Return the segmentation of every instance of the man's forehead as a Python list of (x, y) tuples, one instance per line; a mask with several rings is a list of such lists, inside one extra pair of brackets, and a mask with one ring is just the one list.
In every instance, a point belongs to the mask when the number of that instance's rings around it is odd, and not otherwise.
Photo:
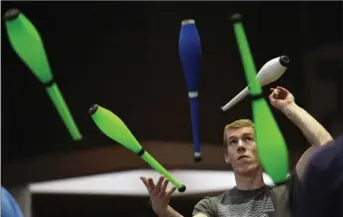
[(228, 138), (233, 136), (237, 136), (238, 137), (244, 134), (249, 134), (254, 135), (254, 131), (252, 127), (241, 127), (243, 128), (232, 129), (228, 129), (226, 133)]

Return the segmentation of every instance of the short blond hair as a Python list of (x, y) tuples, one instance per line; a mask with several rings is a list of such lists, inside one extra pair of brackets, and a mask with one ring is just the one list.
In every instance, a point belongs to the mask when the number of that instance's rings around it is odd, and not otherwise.
[(249, 119), (240, 119), (226, 125), (224, 129), (223, 140), (224, 144), (224, 148), (227, 148), (227, 134), (226, 132), (231, 129), (237, 129), (245, 127), (250, 127), (254, 129), (254, 123)]

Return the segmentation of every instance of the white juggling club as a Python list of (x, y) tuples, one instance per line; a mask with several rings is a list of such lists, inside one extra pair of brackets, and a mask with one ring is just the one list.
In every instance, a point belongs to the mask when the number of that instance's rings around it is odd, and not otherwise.
[[(284, 56), (277, 57), (272, 59), (263, 65), (261, 69), (259, 71), (256, 77), (260, 82), (262, 86), (264, 86), (273, 82), (279, 79), (284, 73), (287, 69), (290, 62), (290, 60), (287, 56), (283, 55)], [(249, 91), (248, 87), (246, 87), (230, 101), (225, 105), (221, 107), (221, 111), (226, 111), (233, 107), (235, 105), (249, 95)]]

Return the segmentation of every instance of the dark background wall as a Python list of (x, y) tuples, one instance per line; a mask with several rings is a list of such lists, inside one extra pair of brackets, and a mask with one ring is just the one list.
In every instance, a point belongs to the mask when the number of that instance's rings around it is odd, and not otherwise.
[[(307, 51), (326, 43), (338, 42), (342, 39), (341, 28), (342, 24), (341, 3), (278, 2), (252, 3), (246, 2), (238, 3), (228, 2), (206, 3), (175, 3), (155, 2), (151, 3), (135, 2), (122, 3), (118, 2), (70, 2), (39, 2), (33, 3), (3, 2), (2, 12), (11, 7), (18, 7), (28, 16), (42, 34), (53, 72), (67, 102), (84, 137), (84, 142), (73, 143), (42, 86), (18, 58), (9, 45), (4, 26), (2, 28), (2, 121), (2, 155), (5, 160), (65, 150), (95, 147), (111, 143), (95, 127), (87, 112), (91, 104), (98, 103), (118, 114), (135, 134), (139, 140), (154, 139), (184, 141), (191, 140), (191, 135), (186, 88), (177, 48), (181, 19), (192, 17), (196, 20), (203, 47), (203, 52), (200, 87), (201, 119), (201, 139), (205, 142), (220, 143), (223, 124), (238, 118), (251, 116), (250, 101), (246, 100), (226, 114), (221, 114), (218, 108), (243, 88), (246, 84), (235, 39), (229, 19), (230, 14), (239, 10), (244, 16), (244, 23), (258, 69), (268, 60), (279, 55), (288, 54), (292, 61), (290, 68), (278, 83), (290, 89), (295, 95), (300, 106), (305, 98), (302, 87), (303, 79), (302, 55)], [(297, 147), (302, 140), (297, 130), (285, 119), (276, 113), (279, 122), (291, 146)], [(309, 32), (310, 38), (304, 38), (304, 28)]]
[[(95, 127), (87, 112), (90, 105), (97, 103), (111, 110), (123, 119), (139, 140), (192, 141), (191, 129), (186, 88), (178, 54), (178, 40), (181, 20), (187, 18), (195, 18), (202, 42), (203, 52), (200, 81), (201, 135), (202, 142), (217, 144), (221, 144), (223, 126), (228, 122), (240, 118), (251, 117), (250, 101), (246, 99), (229, 112), (222, 114), (218, 108), (247, 85), (229, 17), (233, 12), (241, 12), (244, 17), (244, 23), (257, 68), (259, 68), (271, 58), (285, 54), (291, 58), (291, 66), (281, 79), (272, 85), (281, 85), (292, 91), (298, 104), (307, 108), (307, 97), (304, 57), (313, 51), (327, 45), (342, 48), (342, 2), (215, 2), (79, 2), (2, 2), (2, 15), (8, 8), (17, 7), (32, 21), (39, 31), (43, 39), (55, 78), (58, 83), (84, 138), (82, 142), (73, 142), (40, 83), (19, 59), (10, 47), (4, 25), (2, 25), (2, 69), (1, 89), (2, 93), (2, 163), (53, 153), (95, 148), (114, 144)], [(273, 110), (291, 150), (306, 149), (305, 141), (298, 129), (278, 112)], [(334, 65), (325, 65), (320, 70), (324, 75), (327, 70), (342, 73), (341, 63)], [(322, 106), (321, 99), (327, 97), (314, 88), (312, 93), (318, 96), (317, 108)], [(53, 216), (49, 214), (37, 214), (37, 216)], [(343, 90), (341, 82), (338, 87)], [(325, 127), (331, 123), (324, 122)], [(263, 89), (268, 92), (269, 86)]]

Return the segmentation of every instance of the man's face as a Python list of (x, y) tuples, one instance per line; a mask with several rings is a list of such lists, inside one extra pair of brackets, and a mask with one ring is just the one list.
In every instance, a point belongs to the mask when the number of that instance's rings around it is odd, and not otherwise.
[(227, 144), (227, 149), (225, 153), (225, 159), (226, 163), (231, 163), (233, 168), (236, 173), (243, 175), (247, 175), (250, 173), (255, 171), (260, 168), (254, 135), (254, 131), (252, 127), (243, 127), (236, 129), (230, 129), (226, 132)]

